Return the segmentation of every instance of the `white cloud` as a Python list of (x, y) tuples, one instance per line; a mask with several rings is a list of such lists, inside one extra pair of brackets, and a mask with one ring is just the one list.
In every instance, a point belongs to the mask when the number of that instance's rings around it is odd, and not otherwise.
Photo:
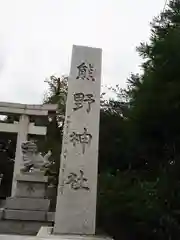
[(127, 78), (131, 72), (137, 71), (140, 60), (135, 51), (135, 47), (142, 41), (148, 40), (150, 28), (149, 23), (155, 15), (156, 15), (163, 9), (164, 0), (128, 0), (124, 1), (120, 0), (93, 0), (89, 1), (85, 0), (19, 0), (0, 0), (0, 78), (1, 86), (0, 91), (1, 101), (11, 101), (27, 103), (39, 103), (42, 99), (45, 88), (44, 79), (52, 74), (68, 74), (70, 65), (71, 49), (73, 44), (100, 47), (103, 49), (103, 72), (102, 74), (103, 84), (119, 84), (124, 87)]

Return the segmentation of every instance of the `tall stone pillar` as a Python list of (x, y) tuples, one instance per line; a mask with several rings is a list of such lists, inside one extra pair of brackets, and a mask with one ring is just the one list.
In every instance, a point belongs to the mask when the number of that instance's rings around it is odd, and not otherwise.
[(66, 108), (66, 116), (65, 120), (63, 142), (61, 158), (58, 192), (54, 232), (56, 234), (95, 234), (96, 205), (97, 179), (98, 153), (99, 129), (100, 103), (101, 68), (101, 63), (102, 53), (101, 49), (95, 48), (77, 46), (73, 46), (72, 58), (70, 75), (68, 85), (68, 94)]

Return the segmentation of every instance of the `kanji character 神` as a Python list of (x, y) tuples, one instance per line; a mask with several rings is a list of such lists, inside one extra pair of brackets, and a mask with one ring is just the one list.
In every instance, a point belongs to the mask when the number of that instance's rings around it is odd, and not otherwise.
[(90, 144), (92, 137), (92, 135), (88, 133), (87, 128), (84, 128), (84, 132), (81, 134), (74, 132), (70, 135), (70, 140), (73, 144), (73, 146), (76, 146), (77, 143), (81, 143), (82, 145), (82, 151), (83, 155), (85, 153), (85, 149), (86, 145)]

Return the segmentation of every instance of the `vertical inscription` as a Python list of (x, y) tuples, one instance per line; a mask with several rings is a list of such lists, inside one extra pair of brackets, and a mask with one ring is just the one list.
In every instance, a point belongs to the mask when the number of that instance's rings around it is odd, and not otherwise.
[(67, 119), (65, 123), (65, 132), (63, 138), (64, 138), (63, 141), (64, 139), (63, 146), (63, 151), (61, 156), (62, 166), (60, 170), (60, 174), (61, 178), (60, 186), (59, 190), (60, 188), (60, 194), (63, 194), (64, 186), (64, 175), (66, 166), (66, 162), (68, 151), (67, 147), (68, 141), (69, 128), (70, 122), (70, 116), (67, 116)]

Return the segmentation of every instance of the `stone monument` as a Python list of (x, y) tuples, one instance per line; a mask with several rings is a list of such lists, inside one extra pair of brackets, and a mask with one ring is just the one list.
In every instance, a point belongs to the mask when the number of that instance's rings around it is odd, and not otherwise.
[(59, 179), (57, 202), (55, 217), (55, 223), (54, 228), (42, 228), (37, 236), (46, 237), (49, 235), (49, 239), (95, 239), (96, 213), (97, 176), (98, 158), (99, 125), (100, 107), (101, 64), (102, 49), (78, 46), (73, 46), (71, 67), (68, 85), (68, 93), (66, 107), (66, 114), (64, 128)]
[(48, 177), (44, 176), (45, 171), (49, 163), (48, 159), (51, 155), (49, 151), (43, 158), (38, 151), (37, 146), (34, 142), (30, 141), (22, 142), (21, 149), (22, 147), (23, 163), (21, 166), (20, 173), (16, 177), (17, 182), (15, 196), (6, 199), (6, 204), (3, 210), (2, 215), (2, 219), (0, 222), (0, 232), (12, 233), (29, 234), (35, 235), (43, 224), (51, 226), (54, 219), (53, 213), (48, 212), (50, 203), (46, 193), (48, 182)]
[(54, 233), (59, 234), (95, 234), (96, 202), (97, 178), (98, 155), (99, 127), (100, 104), (101, 68), (101, 49), (90, 48), (88, 47), (74, 46), (73, 49), (70, 75), (68, 85), (68, 94), (66, 106), (66, 113), (61, 160), (61, 166), (60, 170), (57, 203), (55, 222)]

